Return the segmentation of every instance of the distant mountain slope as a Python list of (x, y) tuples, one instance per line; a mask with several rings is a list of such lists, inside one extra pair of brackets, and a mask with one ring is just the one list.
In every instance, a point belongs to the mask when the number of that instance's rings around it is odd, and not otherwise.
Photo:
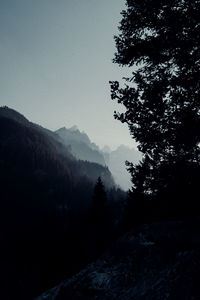
[(55, 133), (60, 137), (63, 142), (68, 148), (73, 155), (78, 159), (91, 162), (95, 162), (108, 167), (112, 174), (117, 185), (124, 190), (128, 190), (132, 186), (131, 181), (131, 177), (127, 170), (125, 164), (126, 159), (131, 162), (136, 163), (140, 160), (141, 156), (139, 151), (135, 150), (123, 145), (119, 146), (115, 151), (111, 151), (106, 145), (101, 151), (98, 146), (91, 142), (87, 134), (78, 130), (77, 126), (72, 126), (74, 127), (68, 129), (64, 127), (58, 129)]
[(136, 150), (132, 148), (132, 149), (124, 145), (120, 145), (117, 149), (113, 151), (109, 151), (105, 148), (104, 152), (104, 156), (106, 163), (114, 177), (116, 184), (118, 184), (122, 189), (126, 190), (130, 189), (132, 185), (131, 181), (131, 177), (129, 173), (125, 164), (125, 161), (129, 161), (133, 163), (138, 163), (141, 158), (141, 154)]
[(64, 300), (68, 299), (73, 300), (109, 300), (127, 300), (132, 299), (139, 300), (143, 299), (154, 300), (177, 300), (200, 299), (199, 275), (200, 271), (200, 239), (199, 235), (200, 225), (199, 219), (196, 223), (182, 222), (166, 222), (142, 226), (127, 234), (116, 243), (102, 258), (91, 264), (69, 280), (64, 281), (59, 285), (36, 299), (37, 300)]
[(105, 166), (105, 162), (103, 154), (101, 153), (96, 145), (90, 141), (89, 137), (84, 133), (79, 131), (77, 127), (75, 126), (67, 130), (65, 127), (61, 128), (56, 131), (56, 135), (57, 133), (63, 141), (65, 145), (71, 148), (71, 152), (77, 159), (81, 159), (81, 160), (93, 162), (98, 163), (104, 166)]
[[(83, 176), (87, 177), (91, 182), (95, 183), (98, 177), (101, 176), (104, 183), (108, 188), (114, 186), (114, 182), (111, 174), (107, 167), (104, 167), (105, 163), (100, 165), (97, 163), (92, 163), (91, 160), (85, 161), (81, 161), (79, 157), (79, 162), (74, 155), (70, 150), (69, 144), (60, 137), (59, 134), (53, 132), (38, 125), (28, 121), (24, 116), (14, 110), (7, 107), (0, 107), (0, 119), (4, 118), (3, 125), (2, 123), (3, 129), (2, 134), (6, 135), (6, 124), (10, 122), (5, 120), (11, 120), (16, 123), (16, 130), (19, 129), (18, 134), (18, 139), (15, 135), (15, 131), (11, 132), (13, 135), (13, 146), (23, 138), (26, 139), (26, 133), (30, 136), (32, 135), (32, 141), (29, 137), (29, 143), (24, 142), (23, 146), (27, 147), (28, 144), (32, 145), (30, 150), (24, 148), (24, 152), (32, 154), (31, 149), (35, 147), (34, 142), (41, 141), (44, 143), (42, 147), (46, 147), (44, 151), (51, 153), (51, 157), (53, 157), (63, 168), (67, 168), (71, 175), (73, 177), (77, 179)], [(94, 155), (98, 156), (100, 161), (104, 160), (102, 156), (95, 150), (91, 150)], [(86, 135), (81, 139), (89, 140)], [(82, 138), (85, 135), (81, 134)], [(34, 139), (35, 135), (38, 138)], [(13, 131), (15, 126), (13, 125)]]

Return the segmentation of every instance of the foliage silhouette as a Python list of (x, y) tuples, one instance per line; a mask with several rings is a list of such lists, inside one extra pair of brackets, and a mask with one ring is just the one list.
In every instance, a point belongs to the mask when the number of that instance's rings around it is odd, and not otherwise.
[[(118, 81), (111, 81), (111, 97), (126, 107), (125, 113), (115, 113), (115, 118), (128, 125), (131, 135), (138, 143), (138, 149), (144, 154), (139, 166), (127, 162), (128, 169), (132, 176), (133, 190), (130, 197), (135, 203), (141, 198), (149, 202), (144, 205), (141, 214), (147, 215), (151, 218), (172, 217), (190, 214), (199, 214), (198, 201), (195, 194), (198, 190), (197, 178), (200, 174), (199, 158), (200, 126), (200, 87), (199, 83), (200, 73), (200, 56), (199, 52), (200, 30), (200, 1), (154, 0), (126, 0), (126, 9), (122, 13), (122, 20), (119, 27), (120, 33), (115, 38), (117, 51), (114, 62), (132, 68), (132, 74), (125, 81), (125, 86), (121, 88)], [(148, 208), (146, 212), (144, 207)]]
[(108, 241), (107, 240), (109, 233), (111, 217), (109, 213), (107, 194), (106, 193), (105, 188), (101, 179), (101, 177), (98, 177), (98, 179), (94, 188), (92, 200), (92, 225), (94, 229), (94, 234), (97, 251), (102, 251), (105, 247)]

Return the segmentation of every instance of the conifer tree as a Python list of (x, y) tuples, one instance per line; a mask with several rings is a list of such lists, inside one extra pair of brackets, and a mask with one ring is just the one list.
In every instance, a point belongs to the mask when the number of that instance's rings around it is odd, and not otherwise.
[(100, 177), (99, 177), (95, 186), (94, 189), (93, 197), (92, 202), (92, 217), (93, 221), (92, 221), (95, 233), (96, 243), (99, 250), (104, 249), (105, 245), (109, 231), (109, 216), (107, 200), (107, 195), (102, 181)]
[(96, 214), (101, 214), (105, 207), (107, 202), (107, 197), (103, 183), (100, 176), (99, 178), (98, 176), (97, 182), (94, 188), (93, 199), (93, 208)]

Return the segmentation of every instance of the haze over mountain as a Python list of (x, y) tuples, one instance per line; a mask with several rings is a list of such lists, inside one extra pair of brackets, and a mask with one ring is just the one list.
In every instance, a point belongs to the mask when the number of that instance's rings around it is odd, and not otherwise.
[(82, 132), (80, 132), (77, 126), (73, 126), (73, 127), (68, 129), (64, 127), (59, 129), (55, 131), (61, 138), (64, 143), (70, 150), (73, 155), (78, 159), (94, 162), (98, 163), (104, 166), (105, 166), (105, 162), (104, 157), (97, 145), (91, 142), (89, 138), (86, 133)]
[(113, 175), (114, 178), (117, 185), (118, 184), (123, 190), (127, 190), (131, 188), (131, 177), (129, 173), (125, 164), (126, 160), (133, 163), (137, 163), (141, 159), (141, 155), (138, 151), (133, 148), (132, 149), (127, 146), (123, 145), (120, 145), (116, 150), (108, 152), (109, 148), (104, 148), (104, 156), (106, 163), (106, 164)]
[(75, 124), (74, 126), (68, 129), (63, 127), (54, 132), (59, 135), (64, 144), (68, 147), (69, 151), (78, 159), (84, 160), (97, 163), (108, 167), (112, 174), (114, 178), (117, 185), (124, 190), (128, 190), (131, 186), (131, 177), (127, 170), (125, 165), (125, 161), (129, 161), (135, 163), (137, 163), (141, 157), (139, 151), (124, 145), (120, 145), (117, 149), (112, 151), (107, 145), (101, 150), (96, 144), (91, 142), (90, 138), (88, 136), (85, 132), (81, 132)]

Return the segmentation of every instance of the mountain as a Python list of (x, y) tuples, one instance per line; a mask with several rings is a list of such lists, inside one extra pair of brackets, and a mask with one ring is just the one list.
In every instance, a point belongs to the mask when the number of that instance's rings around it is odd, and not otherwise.
[(76, 125), (68, 129), (63, 127), (54, 132), (61, 138), (63, 143), (67, 146), (70, 152), (78, 159), (91, 162), (95, 162), (104, 166), (107, 166), (111, 172), (117, 185), (121, 188), (126, 191), (131, 187), (131, 177), (127, 170), (125, 164), (126, 159), (131, 162), (136, 163), (142, 158), (139, 152), (124, 145), (119, 146), (116, 150), (112, 151), (110, 149), (107, 145), (101, 151), (96, 144), (92, 143), (90, 139), (86, 133), (80, 131)]
[(6, 106), (2, 106), (1, 108), (0, 106), (0, 116), (3, 117), (14, 120), (15, 121), (19, 122), (19, 123), (28, 125), (29, 123), (28, 119), (27, 119), (21, 114), (13, 109), (10, 108)]
[[(90, 219), (94, 186), (99, 176), (102, 178), (106, 191), (109, 190), (108, 195), (112, 194), (110, 188), (114, 189), (115, 185), (111, 174), (108, 168), (96, 163), (78, 160), (73, 156), (57, 134), (36, 124), (30, 122), (19, 113), (7, 107), (0, 107), (0, 189), (1, 193), (0, 202), (0, 239), (1, 243), (0, 252), (0, 284), (1, 298), (5, 300), (15, 299), (26, 300), (31, 299), (46, 289), (51, 287), (64, 278), (77, 271), (95, 257), (97, 250), (92, 248), (94, 239)], [(29, 296), (26, 295), (29, 290)]]
[(68, 280), (62, 282), (57, 286), (40, 296), (35, 300), (63, 300), (67, 299), (74, 300), (99, 300), (103, 299), (116, 300), (116, 299), (123, 300), (133, 299), (138, 300), (144, 299), (153, 300), (200, 299), (199, 277), (200, 269), (200, 239), (199, 235), (200, 225), (199, 219), (193, 223), (190, 221), (163, 222), (144, 225), (137, 228), (125, 235), (117, 242), (99, 259)]
[(127, 190), (131, 188), (131, 177), (129, 173), (125, 164), (125, 161), (129, 161), (133, 163), (139, 163), (137, 162), (141, 159), (141, 155), (139, 152), (132, 148), (132, 149), (124, 145), (120, 145), (116, 150), (112, 151), (108, 151), (108, 149), (104, 147), (104, 158), (106, 162), (106, 164), (113, 175), (115, 181), (123, 190)]
[(70, 150), (73, 155), (78, 159), (86, 161), (94, 162), (102, 165), (105, 166), (105, 162), (103, 154), (99, 150), (98, 146), (91, 142), (87, 134), (78, 130), (77, 126), (73, 126), (72, 128), (66, 129), (65, 127), (58, 129), (55, 133), (61, 138), (63, 142)]
[[(95, 183), (98, 177), (100, 176), (107, 187), (114, 187), (114, 182), (111, 174), (107, 167), (105, 167), (105, 163), (100, 164), (97, 162), (92, 163), (91, 160), (82, 161), (79, 157), (77, 161), (77, 159), (71, 151), (70, 144), (71, 139), (69, 133), (69, 142), (67, 142), (67, 136), (64, 142), (58, 133), (53, 132), (41, 126), (28, 121), (24, 116), (16, 111), (5, 106), (6, 107), (0, 107), (0, 117), (3, 123), (2, 128), (4, 129), (1, 133), (5, 135), (7, 123), (13, 122), (13, 128), (15, 127), (14, 122), (16, 122), (16, 130), (20, 136), (18, 142), (16, 136), (14, 137), (15, 132), (8, 131), (13, 135), (12, 137), (16, 144), (21, 140), (24, 139), (24, 143), (22, 147), (26, 147), (31, 146), (30, 150), (35, 147), (40, 148), (33, 143), (37, 142), (42, 143), (46, 143), (41, 146), (46, 148), (41, 151), (51, 152), (51, 157), (64, 167), (68, 169), (68, 173), (70, 173), (72, 177), (77, 178), (84, 176), (94, 183)], [(92, 144), (86, 134), (80, 133), (77, 129), (73, 135), (74, 130), (70, 128), (69, 132), (71, 132), (71, 136), (75, 136), (78, 142), (86, 141)], [(99, 160), (104, 161), (104, 157), (99, 154)], [(32, 152), (27, 149), (23, 149), (26, 153), (30, 152), (30, 157)], [(26, 134), (30, 136), (29, 140), (27, 145)], [(38, 138), (31, 139), (31, 135), (32, 135)], [(95, 154), (96, 150), (92, 150)], [(63, 164), (63, 159), (65, 161)], [(98, 151), (97, 154), (98, 157)]]

